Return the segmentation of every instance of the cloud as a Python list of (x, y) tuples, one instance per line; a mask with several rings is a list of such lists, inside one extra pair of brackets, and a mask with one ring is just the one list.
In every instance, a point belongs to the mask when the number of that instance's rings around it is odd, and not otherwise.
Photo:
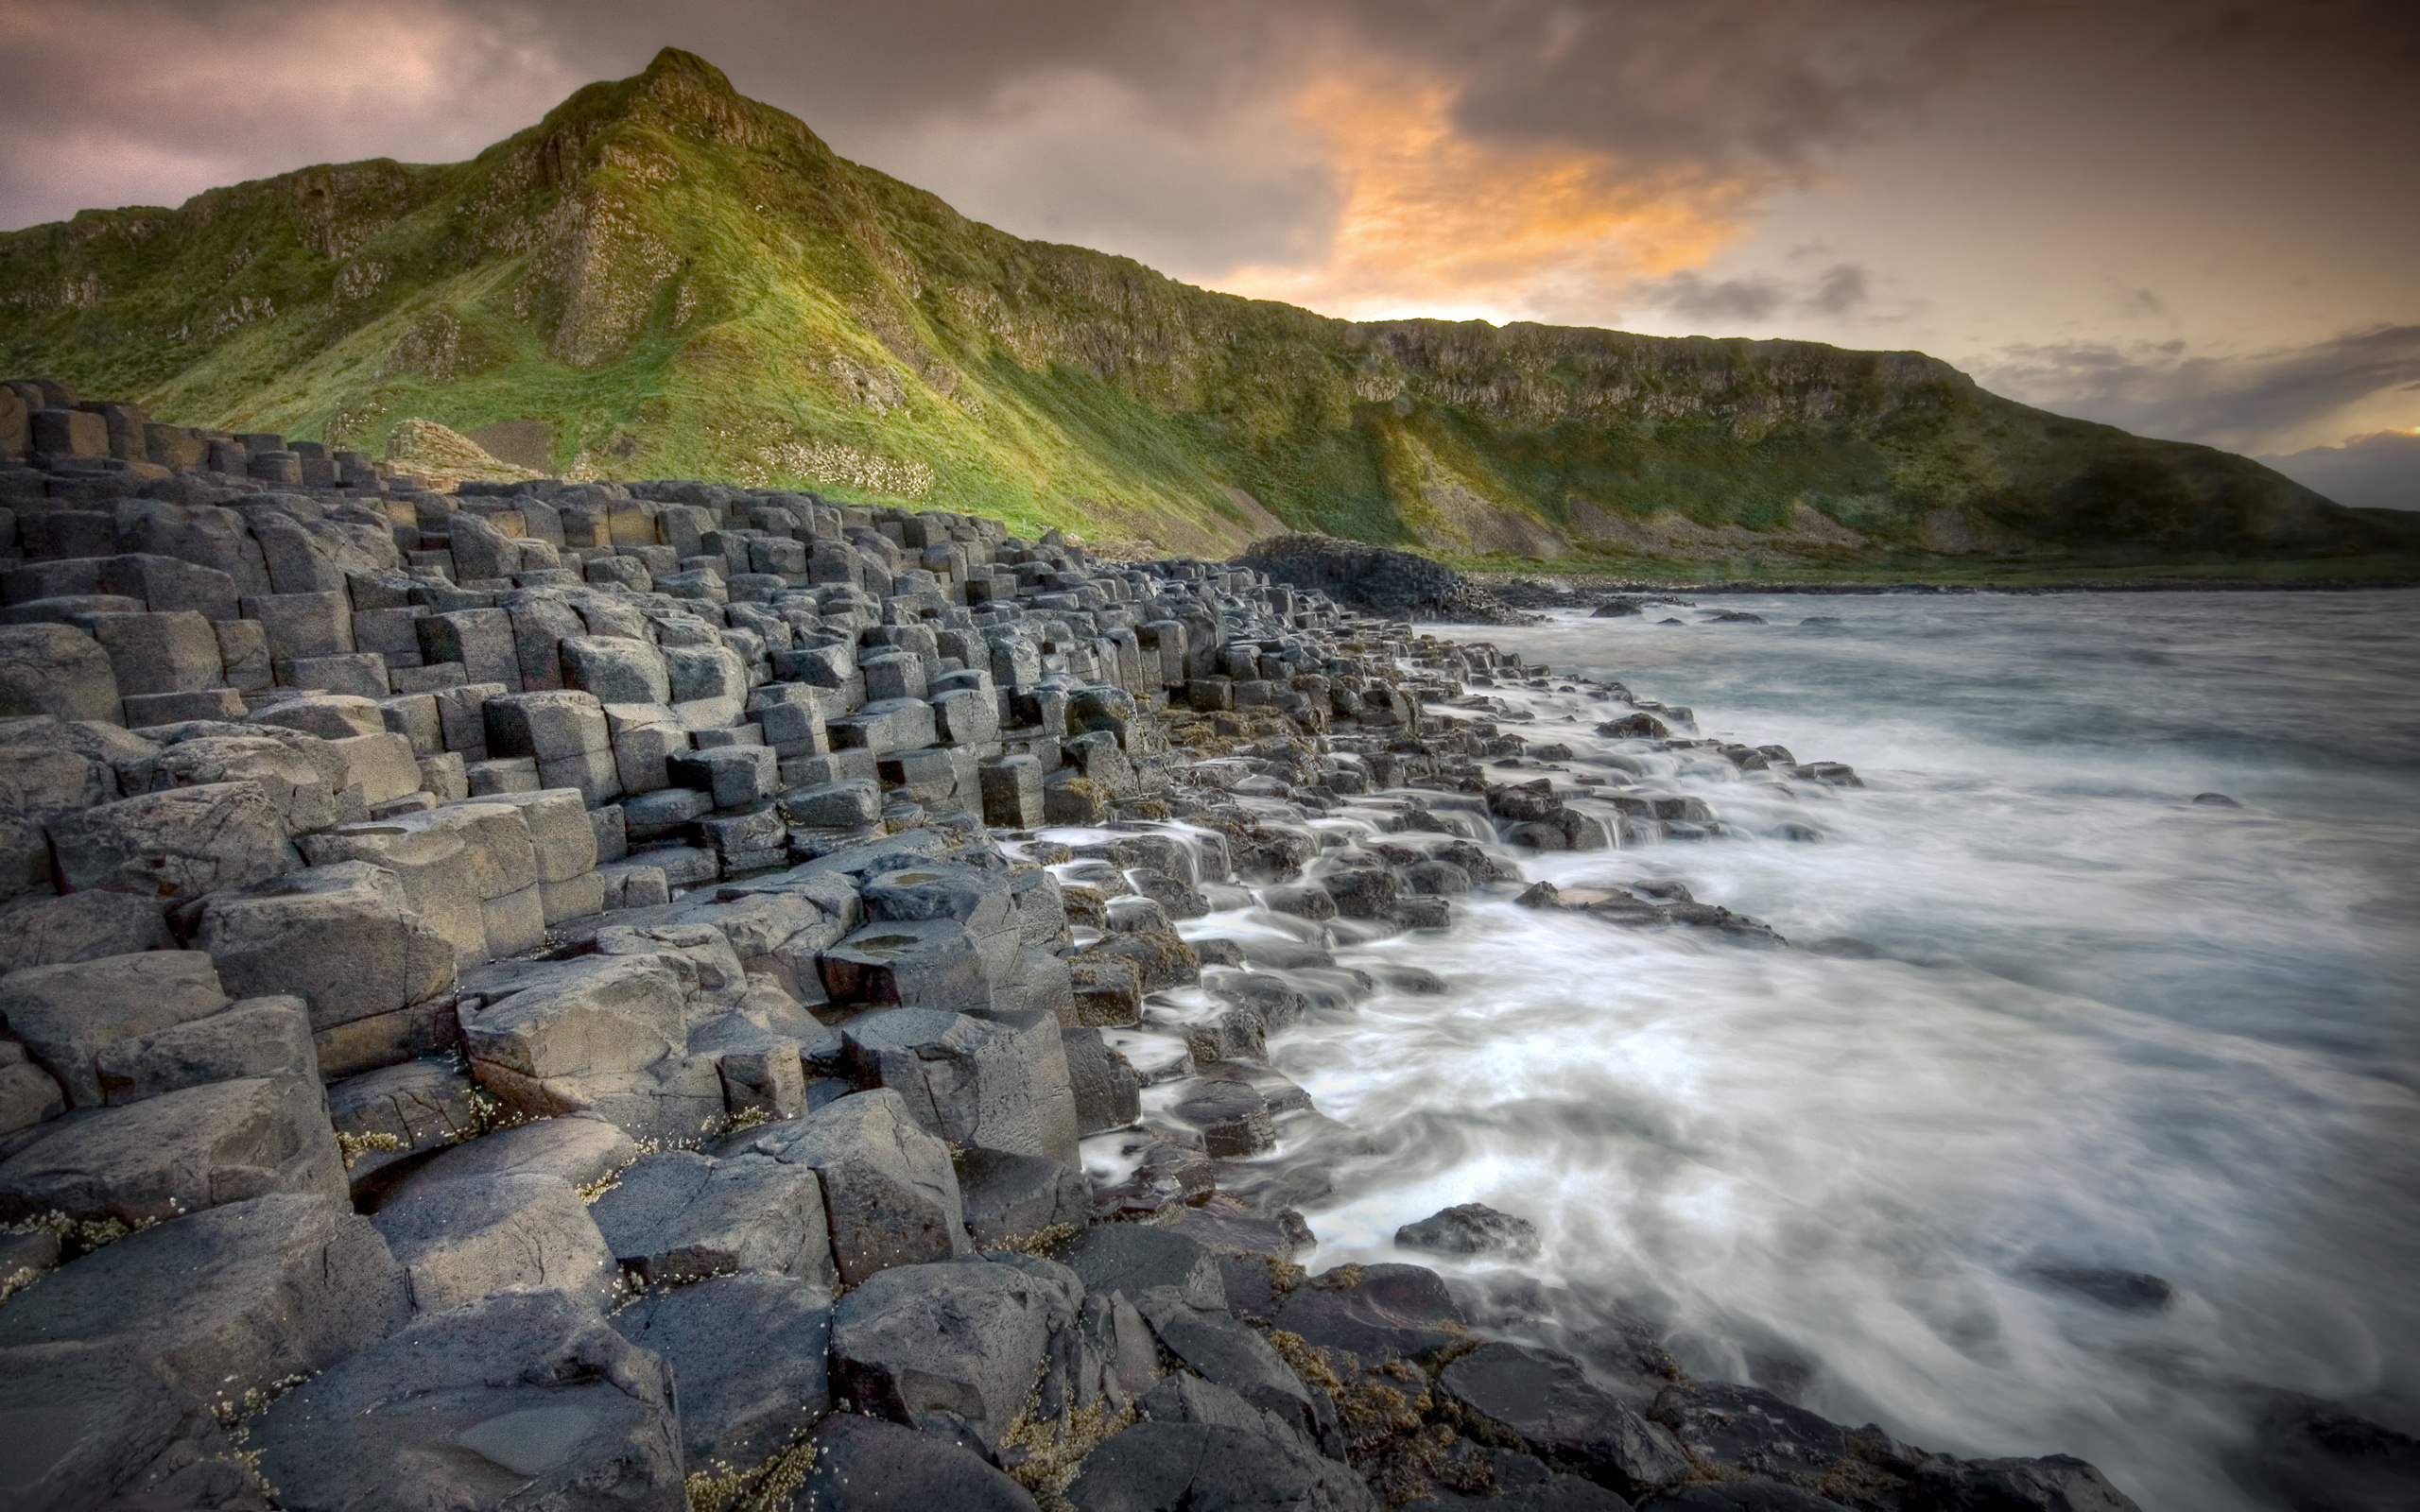
[(216, 183), (367, 155), (454, 160), (530, 123), (580, 81), (632, 73), (662, 44), (682, 45), (723, 65), (745, 92), (792, 111), (844, 152), (901, 176), (1008, 230), (1133, 254), (1192, 280), (1353, 314), (1426, 311), (1600, 322), (1616, 316), (1622, 284), (1694, 266), (1737, 238), (1775, 187), (1819, 177), (1824, 156), (1924, 94), (1959, 29), (1913, 0), (1227, 0), (1218, 7), (1146, 7), (1128, 0), (928, 0), (879, 7), (814, 0), (722, 0), (666, 9), (652, 0), (0, 0), (0, 227), (63, 216), (84, 203), (174, 202)]
[(1700, 264), (1738, 234), (1738, 214), (1749, 185), (1694, 171), (1629, 172), (1605, 153), (1548, 144), (1497, 143), (1462, 134), (1452, 122), (1455, 87), (1445, 80), (1363, 71), (1315, 77), (1294, 103), (1295, 119), (1325, 145), (1345, 188), (1323, 258), (1312, 264), (1247, 266), (1216, 278), (1217, 286), (1250, 296), (1284, 300), (1350, 318), (1483, 314), (1497, 318), (1585, 319), (1606, 309), (1606, 292), (1623, 281)]
[(2182, 341), (2122, 349), (2105, 344), (2013, 347), (1977, 368), (1976, 376), (1988, 387), (2043, 408), (2118, 425), (2139, 433), (2251, 452), (2280, 452), (2361, 428), (2360, 418), (2399, 409), (2404, 420), (2420, 407), (2420, 325), (2381, 325), (2306, 345), (2237, 356), (2188, 356)]
[(1835, 318), (1849, 315), (1869, 302), (1873, 279), (1867, 268), (1850, 264), (1836, 264), (1808, 280), (1793, 282), (1771, 275), (1711, 280), (1690, 269), (1677, 272), (1661, 281), (1635, 284), (1627, 294), (1630, 306), (1705, 324), (1704, 335), (1736, 334), (1781, 316)]
[(2342, 446), (2311, 448), (2287, 455), (2263, 455), (2256, 459), (2347, 507), (2420, 510), (2420, 431), (2387, 431), (2348, 438)]
[(0, 227), (62, 218), (90, 204), (178, 203), (205, 188), (318, 163), (388, 155), (424, 162), (463, 158), (536, 118), (586, 77), (565, 65), (534, 18), (507, 7), (474, 15), (442, 0), (341, 0), (307, 7), (263, 0), (91, 0), (75, 6), (0, 0)]

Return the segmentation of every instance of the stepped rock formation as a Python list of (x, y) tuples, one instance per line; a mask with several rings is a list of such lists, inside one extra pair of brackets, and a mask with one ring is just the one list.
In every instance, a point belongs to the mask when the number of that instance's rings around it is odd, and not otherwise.
[[(133, 426), (133, 408), (26, 382), (45, 448), (0, 478), (0, 1488), (9, 1508), (378, 1506), (868, 1509), (1266, 1507), (1350, 1512), (1500, 1488), (1510, 1506), (1687, 1505), (1696, 1482), (1759, 1483), (1764, 1503), (2131, 1509), (2094, 1468), (2067, 1458), (1964, 1461), (1827, 1421), (1754, 1388), (1687, 1379), (1641, 1318), (1573, 1320), (1592, 1365), (1542, 1348), (1555, 1295), (1395, 1263), (1301, 1271), (1328, 1168), (1367, 1146), (1267, 1062), (1269, 1036), (1371, 995), (1355, 943), (1451, 926), (1474, 898), (1515, 893), (1523, 855), (1725, 835), (1705, 801), (1569, 767), (1664, 747), (1764, 781), (1849, 790), (1847, 767), (1685, 735), (1688, 712), (1370, 618), (1237, 563), (1108, 561), (987, 519), (690, 482), (473, 484), (453, 494), (280, 438)], [(1582, 928), (1686, 928), (1748, 948), (1783, 948), (1775, 931), (1663, 882), (1521, 892)], [(1431, 1251), (1520, 1250), (1520, 1219), (1466, 1207), (1419, 1228)], [(1356, 576), (1454, 593), (1441, 567)], [(228, 468), (136, 461), (137, 439)]]
[(1990, 395), (1938, 359), (1795, 342), (1653, 338), (1600, 330), (1413, 320), (1357, 323), (1187, 287), (1120, 257), (1019, 239), (962, 218), (935, 198), (837, 157), (796, 118), (742, 97), (703, 60), (667, 49), (639, 77), (583, 88), (536, 126), (462, 163), (327, 165), (205, 193), (181, 207), (97, 211), (0, 236), (0, 366), (133, 396), (182, 424), (290, 435), (378, 456), (398, 423), (425, 419), (465, 433), (501, 424), (574, 480), (689, 475), (1003, 516), (1029, 533), (1055, 523), (1093, 537), (1215, 555), (1288, 527), (1445, 554), (1578, 558), (1843, 561), (1928, 553), (2312, 556), (2390, 550), (2389, 533), (2245, 458), (2048, 415)]

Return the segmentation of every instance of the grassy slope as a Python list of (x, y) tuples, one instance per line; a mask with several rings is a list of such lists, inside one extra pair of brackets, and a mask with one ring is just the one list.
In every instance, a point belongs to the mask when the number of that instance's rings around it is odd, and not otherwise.
[[(742, 99), (703, 61), (668, 51), (642, 77), (583, 89), (539, 125), (461, 164), (328, 166), (211, 192), (176, 210), (123, 209), (0, 236), (0, 369), (53, 373), (184, 422), (284, 432), (377, 451), (397, 420), (420, 415), (464, 430), (500, 418), (551, 421), (561, 467), (601, 476), (700, 476), (922, 502), (1201, 551), (1241, 542), (1264, 527), (1227, 490), (1246, 490), (1289, 524), (1476, 560), (1512, 539), (1563, 551), (1571, 566), (1715, 562), (1815, 574), (1950, 543), (2010, 555), (2176, 559), (2410, 550), (2391, 533), (2243, 459), (2052, 417), (1998, 399), (1921, 354), (1473, 322), (1356, 324), (1190, 288), (1121, 258), (1018, 239), (962, 218), (934, 197), (838, 158), (790, 116)], [(1603, 529), (1589, 506), (1627, 524), (1658, 516), (1765, 535), (1676, 541)], [(1800, 501), (1869, 539), (1853, 550), (1782, 531)]]

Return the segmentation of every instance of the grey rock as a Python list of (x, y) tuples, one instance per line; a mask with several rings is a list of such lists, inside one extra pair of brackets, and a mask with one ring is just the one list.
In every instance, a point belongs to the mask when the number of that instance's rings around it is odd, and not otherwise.
[(601, 1308), (613, 1294), (618, 1273), (611, 1251), (576, 1191), (562, 1178), (533, 1174), (454, 1178), (433, 1186), (411, 1184), (374, 1214), (374, 1222), (406, 1275), (415, 1312), (439, 1313), (507, 1292), (555, 1291)]
[[(0, 1491), (19, 1512), (76, 1512), (95, 1506), (141, 1507), (173, 1471), (204, 1452), (233, 1452), (207, 1404), (198, 1396), (164, 1382), (128, 1349), (109, 1342), (17, 1346), (0, 1351)], [(197, 1503), (172, 1498), (164, 1504), (176, 1507)]]
[(723, 1114), (722, 1082), (711, 1057), (689, 1056), (679, 979), (674, 970), (654, 956), (616, 957), (599, 955), (565, 961), (527, 988), (459, 1015), (474, 1076), (508, 1109), (528, 1118), (591, 1111), (641, 1138), (689, 1139), (718, 1123)]
[(1348, 1467), (1251, 1431), (1203, 1423), (1139, 1422), (1110, 1438), (1087, 1457), (1066, 1494), (1080, 1512), (1376, 1512), (1383, 1504)]
[(0, 974), (36, 967), (92, 960), (109, 956), (174, 948), (160, 903), (123, 893), (99, 891), (22, 899), (0, 912)]
[(851, 1071), (860, 1087), (884, 1086), (897, 1091), (918, 1123), (951, 1143), (1045, 1157), (1071, 1165), (1078, 1160), (1074, 1108), (1056, 1022), (1042, 1015), (1008, 1013), (983, 1018), (920, 1007), (864, 1012), (841, 1025)]
[(371, 1512), (439, 1512), (464, 1507), (545, 1508), (556, 1512), (687, 1512), (672, 1375), (657, 1356), (626, 1341), (595, 1314), (556, 1294), (505, 1296), (424, 1318), (284, 1397), (252, 1424), (251, 1439), (264, 1478), (278, 1487), (283, 1506)]
[[(59, 816), (117, 798), (120, 790), (111, 767), (63, 745), (14, 741), (0, 746), (0, 895), (10, 896), (49, 887), (52, 868), (43, 825)], [(26, 728), (28, 734), (44, 734), (68, 728), (46, 718), (31, 718), (9, 722)]]
[(12, 1041), (0, 1040), (0, 1152), (28, 1142), (25, 1132), (62, 1114), (66, 1106), (63, 1091), (54, 1077), (24, 1057), (23, 1047)]
[(376, 1230), (337, 1198), (277, 1194), (179, 1217), (89, 1253), (0, 1308), (0, 1350), (26, 1345), (108, 1344), (144, 1362), (164, 1380), (214, 1404), (240, 1405), (248, 1391), (264, 1390), (288, 1376), (321, 1369), (389, 1334), (406, 1321), (407, 1307), (401, 1273)]
[(892, 1422), (849, 1414), (834, 1414), (821, 1420), (814, 1433), (815, 1469), (794, 1505), (803, 1512), (926, 1512), (946, 1507), (952, 1512), (1039, 1512), (1034, 1498), (1020, 1486), (972, 1452)]
[(579, 787), (549, 787), (538, 791), (493, 795), (484, 801), (510, 808), (519, 816), (528, 850), (535, 882), (543, 885), (566, 884), (596, 868), (599, 859), (597, 834)]
[(39, 714), (113, 725), (122, 724), (120, 695), (110, 658), (91, 635), (61, 625), (33, 624), (0, 627), (0, 717)]
[(1050, 1333), (1074, 1326), (1083, 1298), (1079, 1285), (1010, 1266), (969, 1261), (889, 1268), (843, 1297), (834, 1313), (832, 1350), (834, 1391), (862, 1412), (945, 1436), (964, 1433), (992, 1456), (1042, 1375)]
[(1160, 1228), (1137, 1224), (1109, 1224), (1080, 1232), (1053, 1253), (1075, 1271), (1090, 1294), (1121, 1293), (1132, 1299), (1163, 1287), (1173, 1291), (1185, 1306), (1201, 1310), (1223, 1312), (1227, 1305), (1224, 1284), (1215, 1258), (1200, 1242)]
[(134, 1226), (281, 1192), (343, 1196), (342, 1161), (316, 1083), (294, 1075), (248, 1078), (184, 1089), (124, 1107), (76, 1111), (48, 1125), (41, 1138), (0, 1162), (0, 1224), (56, 1212), (79, 1220), (112, 1220)]
[(811, 1004), (825, 1000), (818, 959), (821, 953), (837, 943), (846, 932), (848, 923), (804, 892), (765, 890), (694, 903), (673, 914), (674, 920), (687, 924), (708, 924), (722, 935), (744, 971), (762, 974), (776, 982), (786, 994)]
[(1400, 1227), (1394, 1237), (1399, 1247), (1457, 1256), (1498, 1256), (1514, 1261), (1533, 1258), (1539, 1253), (1540, 1242), (1535, 1224), (1475, 1202), (1448, 1208), (1418, 1222)]
[(722, 1479), (761, 1467), (832, 1409), (828, 1357), (832, 1309), (826, 1293), (790, 1277), (735, 1274), (649, 1294), (612, 1316), (613, 1327), (633, 1344), (662, 1357), (676, 1380), (687, 1473)]
[(241, 782), (204, 784), (127, 799), (53, 820), (47, 828), (62, 891), (100, 888), (156, 898), (192, 897), (225, 888), (248, 886), (297, 868), (302, 862), (286, 837), (285, 819), (256, 784)]
[(475, 1099), (475, 1082), (449, 1058), (424, 1057), (347, 1077), (327, 1088), (329, 1115), (347, 1157), (347, 1178), (357, 1203), (391, 1184), (400, 1166), (479, 1135), (483, 1124)]
[(143, 1036), (117, 1040), (102, 1049), (95, 1062), (106, 1101), (112, 1106), (127, 1105), (188, 1088), (249, 1077), (289, 1075), (310, 1086), (319, 1083), (319, 1070), (306, 1004), (295, 996), (247, 998), (216, 1014)]
[(638, 1155), (637, 1147), (627, 1133), (599, 1118), (575, 1116), (522, 1124), (454, 1143), (412, 1175), (406, 1189), (424, 1190), (456, 1180), (508, 1175), (541, 1175), (555, 1177), (577, 1189), (594, 1189), (628, 1166)]
[(311, 693), (266, 704), (246, 715), (247, 724), (291, 730), (330, 742), (385, 732), (385, 714), (375, 699), (364, 696), (328, 693)]
[(147, 760), (125, 768), (121, 779), (130, 793), (158, 792), (224, 782), (250, 782), (257, 786), (280, 814), (289, 837), (329, 828), (342, 817), (337, 786), (311, 755), (286, 740), (264, 734), (205, 736), (176, 742)]
[(804, 1116), (757, 1129), (746, 1147), (788, 1163), (812, 1167), (821, 1180), (836, 1264), (844, 1284), (856, 1285), (889, 1267), (944, 1260), (968, 1253), (959, 1189), (944, 1144), (917, 1125), (897, 1093), (885, 1089), (845, 1096)]
[(648, 1283), (675, 1285), (722, 1275), (755, 1273), (792, 1277), (829, 1297), (836, 1280), (819, 1178), (812, 1169), (749, 1153), (719, 1160), (691, 1152), (668, 1151), (643, 1157), (623, 1171), (617, 1183), (599, 1196), (589, 1211), (615, 1258)]
[(195, 944), (216, 964), (222, 980), (239, 996), (291, 991), (308, 1003), (311, 1027), (323, 1030), (426, 1001), (451, 989), (456, 980), (456, 950), (411, 905), (396, 874), (357, 859), (302, 870), (248, 888), (205, 899)]
[(1297, 1333), (1315, 1346), (1341, 1348), (1365, 1360), (1376, 1361), (1398, 1356), (1417, 1361), (1444, 1351), (1467, 1340), (1466, 1320), (1435, 1272), (1403, 1263), (1358, 1266), (1358, 1277), (1347, 1285), (1337, 1272), (1327, 1273), (1296, 1289), (1278, 1311), (1276, 1326)]
[(71, 1107), (95, 1108), (105, 1101), (95, 1061), (101, 1051), (117, 1040), (147, 1035), (218, 1012), (231, 1002), (208, 956), (193, 952), (145, 952), (21, 971), (0, 981), (0, 1026), (25, 1043), (33, 1060), (60, 1079)]
[(994, 1006), (992, 985), (977, 937), (955, 920), (889, 921), (865, 926), (822, 954), (821, 964), (823, 986), (832, 1002), (891, 1005), (959, 1012)]
[(614, 637), (579, 635), (564, 638), (559, 644), (564, 680), (571, 688), (593, 695), (600, 704), (668, 704), (671, 699), (671, 683), (662, 652), (647, 642)]
[(883, 798), (876, 782), (869, 779), (857, 779), (789, 789), (780, 795), (779, 805), (786, 819), (792, 824), (819, 827), (847, 827), (872, 823), (880, 817)]

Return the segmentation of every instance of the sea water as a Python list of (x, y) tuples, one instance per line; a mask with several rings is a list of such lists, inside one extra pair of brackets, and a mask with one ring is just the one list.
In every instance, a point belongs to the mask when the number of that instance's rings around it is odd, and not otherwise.
[[(1694, 710), (1701, 732), (1855, 765), (1861, 790), (1683, 777), (1731, 832), (1717, 840), (1524, 857), (1529, 876), (1564, 884), (1665, 878), (1777, 929), (1794, 948), (1755, 951), (1687, 929), (1642, 933), (1491, 899), (1471, 902), (1450, 933), (1405, 936), (1346, 953), (1351, 961), (1424, 967), (1447, 980), (1444, 995), (1386, 992), (1272, 1040), (1272, 1060), (1370, 1143), (1308, 1215), (1322, 1243), (1311, 1264), (1427, 1257), (1393, 1251), (1394, 1228), (1454, 1202), (1481, 1201), (1539, 1224), (1542, 1279), (1616, 1297), (1652, 1321), (1693, 1372), (1761, 1383), (1829, 1417), (1960, 1456), (2079, 1454), (2152, 1510), (2259, 1506), (2222, 1469), (2273, 1388), (2340, 1400), (2408, 1432), (2420, 1426), (2420, 593), (1727, 596), (1609, 621), (1559, 612), (1541, 627), (1445, 629)], [(2100, 1298), (2045, 1276), (2084, 1268), (2160, 1277), (2171, 1297)], [(1768, 624), (1712, 623), (1714, 610), (1754, 611)]]

